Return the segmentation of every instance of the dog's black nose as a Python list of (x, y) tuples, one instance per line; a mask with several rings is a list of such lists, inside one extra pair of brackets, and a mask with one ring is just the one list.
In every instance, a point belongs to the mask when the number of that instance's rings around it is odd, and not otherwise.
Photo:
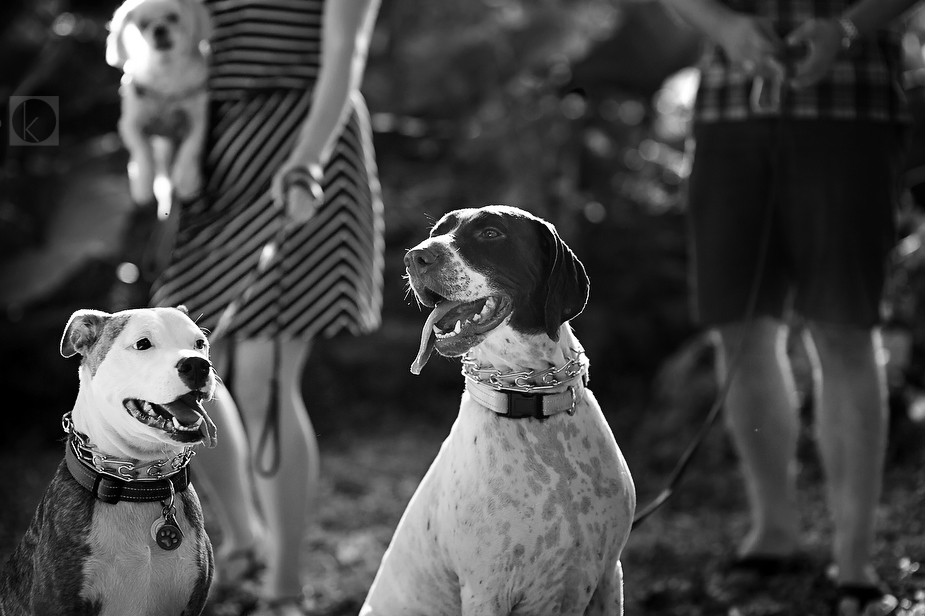
[(436, 251), (427, 246), (422, 248), (415, 248), (408, 251), (404, 258), (404, 262), (409, 271), (419, 273), (423, 273), (436, 265), (441, 261), (442, 253)]
[(167, 28), (163, 25), (158, 25), (153, 29), (153, 34), (156, 39), (161, 39), (167, 36), (168, 32)]
[(211, 368), (211, 364), (208, 360), (198, 357), (187, 357), (178, 362), (177, 369), (182, 382), (191, 389), (200, 389), (205, 386), (209, 376)]

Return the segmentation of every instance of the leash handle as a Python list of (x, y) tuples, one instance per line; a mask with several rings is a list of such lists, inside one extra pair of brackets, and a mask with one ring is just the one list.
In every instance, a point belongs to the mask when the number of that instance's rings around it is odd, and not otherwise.
[[(270, 380), (270, 395), (264, 422), (256, 445), (253, 464), (256, 473), (263, 477), (267, 478), (275, 476), (279, 469), (281, 460), (279, 391), (280, 387), (279, 373), (281, 362), (281, 343), (278, 334), (273, 338), (273, 373)], [(269, 459), (265, 461), (269, 452)]]
[[(282, 189), (283, 209), (278, 228), (272, 239), (263, 246), (257, 264), (248, 276), (242, 293), (225, 308), (211, 337), (215, 340), (228, 332), (238, 311), (252, 296), (259, 276), (268, 271), (275, 263), (278, 270), (276, 289), (274, 325), (272, 374), (270, 380), (270, 393), (265, 418), (255, 449), (253, 464), (256, 473), (264, 477), (272, 477), (278, 472), (281, 460), (280, 435), (280, 381), (279, 374), (282, 362), (281, 335), (284, 326), (283, 313), (284, 307), (283, 302), (288, 286), (286, 281), (287, 269), (284, 249), (292, 231), (315, 215), (317, 208), (323, 203), (322, 172), (320, 165), (293, 167), (284, 175)], [(312, 198), (309, 212), (293, 218), (288, 201), (291, 188), (300, 187)], [(234, 354), (233, 348), (229, 351)]]
[[(293, 167), (283, 176), (281, 191), (282, 205), (291, 222), (298, 223), (305, 222), (315, 215), (318, 209), (324, 201), (324, 191), (322, 186), (323, 172), (320, 165), (314, 164), (310, 165)], [(293, 210), (293, 204), (290, 199), (290, 194), (293, 188), (300, 188), (310, 197), (308, 212), (298, 212)]]
[[(281, 335), (284, 325), (283, 313), (284, 307), (283, 301), (288, 290), (286, 258), (284, 254), (280, 253), (276, 286), (274, 325), (272, 374), (270, 379), (269, 398), (265, 418), (256, 446), (253, 464), (256, 474), (268, 478), (275, 476), (280, 467), (281, 459), (280, 416), (280, 388), (281, 384), (279, 374), (282, 362), (282, 348)], [(320, 167), (315, 171), (306, 167), (298, 167), (290, 170), (285, 176), (283, 182), (284, 199), (288, 200), (291, 189), (299, 186), (312, 196), (311, 208), (306, 218), (293, 218), (288, 203), (283, 203), (286, 210), (279, 247), (285, 246), (291, 230), (298, 224), (305, 222), (314, 215), (317, 207), (322, 203), (324, 196), (320, 181), (316, 175), (320, 175)]]

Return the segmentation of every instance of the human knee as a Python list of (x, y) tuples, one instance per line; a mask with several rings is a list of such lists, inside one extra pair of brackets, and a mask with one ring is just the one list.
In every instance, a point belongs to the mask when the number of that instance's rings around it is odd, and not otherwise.
[(881, 347), (880, 338), (877, 332), (871, 328), (859, 326), (814, 322), (808, 325), (809, 339), (815, 350), (818, 360), (823, 366), (837, 363), (844, 366), (867, 367), (875, 367), (881, 363)]
[(721, 358), (727, 366), (731, 362), (739, 362), (744, 368), (765, 366), (769, 362), (776, 361), (780, 353), (785, 351), (787, 329), (784, 325), (775, 319), (765, 318), (757, 318), (750, 321), (725, 324), (716, 328), (718, 336)]

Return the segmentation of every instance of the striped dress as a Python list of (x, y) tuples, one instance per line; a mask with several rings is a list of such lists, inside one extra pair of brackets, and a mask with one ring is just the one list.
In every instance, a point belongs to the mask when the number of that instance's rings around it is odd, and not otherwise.
[(291, 230), (271, 266), (254, 278), (262, 249), (277, 236), (284, 214), (271, 203), (270, 181), (291, 151), (309, 109), (321, 59), (321, 28), (324, 0), (205, 0), (213, 19), (212, 60), (210, 71), (210, 129), (203, 161), (205, 190), (201, 198), (179, 205), (179, 230), (170, 262), (153, 286), (152, 305), (185, 304), (200, 325), (213, 330), (230, 303), (249, 291), (226, 332), (241, 338), (311, 338), (346, 331), (357, 335), (375, 330), (380, 322), (382, 294), (383, 214), (367, 111), (359, 93), (351, 97), (352, 112), (324, 169), (324, 201), (313, 218)]

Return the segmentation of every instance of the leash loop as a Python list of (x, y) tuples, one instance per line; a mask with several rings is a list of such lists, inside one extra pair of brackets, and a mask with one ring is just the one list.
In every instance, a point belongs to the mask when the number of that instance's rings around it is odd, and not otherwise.
[[(280, 384), (278, 375), (281, 361), (281, 343), (278, 334), (273, 339), (273, 372), (270, 382), (270, 396), (263, 425), (256, 445), (253, 464), (256, 472), (266, 478), (273, 477), (279, 470), (281, 459), (279, 391)], [(269, 452), (269, 461), (264, 464), (267, 452)]]
[[(280, 412), (280, 381), (279, 374), (282, 362), (281, 337), (284, 324), (283, 313), (283, 302), (287, 289), (286, 281), (287, 273), (285, 249), (293, 229), (306, 221), (290, 220), (284, 202), (281, 214), (278, 218), (279, 226), (272, 239), (262, 247), (256, 265), (246, 279), (242, 293), (224, 309), (212, 334), (213, 342), (230, 331), (235, 317), (240, 307), (246, 303), (254, 292), (258, 278), (272, 267), (277, 267), (274, 325), (272, 374), (270, 380), (270, 393), (263, 425), (256, 444), (252, 464), (256, 473), (264, 477), (272, 477), (279, 471), (281, 459)], [(323, 202), (322, 171), (316, 164), (310, 167), (292, 169), (285, 176), (283, 182), (284, 199), (292, 187), (301, 187), (313, 197), (312, 217), (316, 208)]]

